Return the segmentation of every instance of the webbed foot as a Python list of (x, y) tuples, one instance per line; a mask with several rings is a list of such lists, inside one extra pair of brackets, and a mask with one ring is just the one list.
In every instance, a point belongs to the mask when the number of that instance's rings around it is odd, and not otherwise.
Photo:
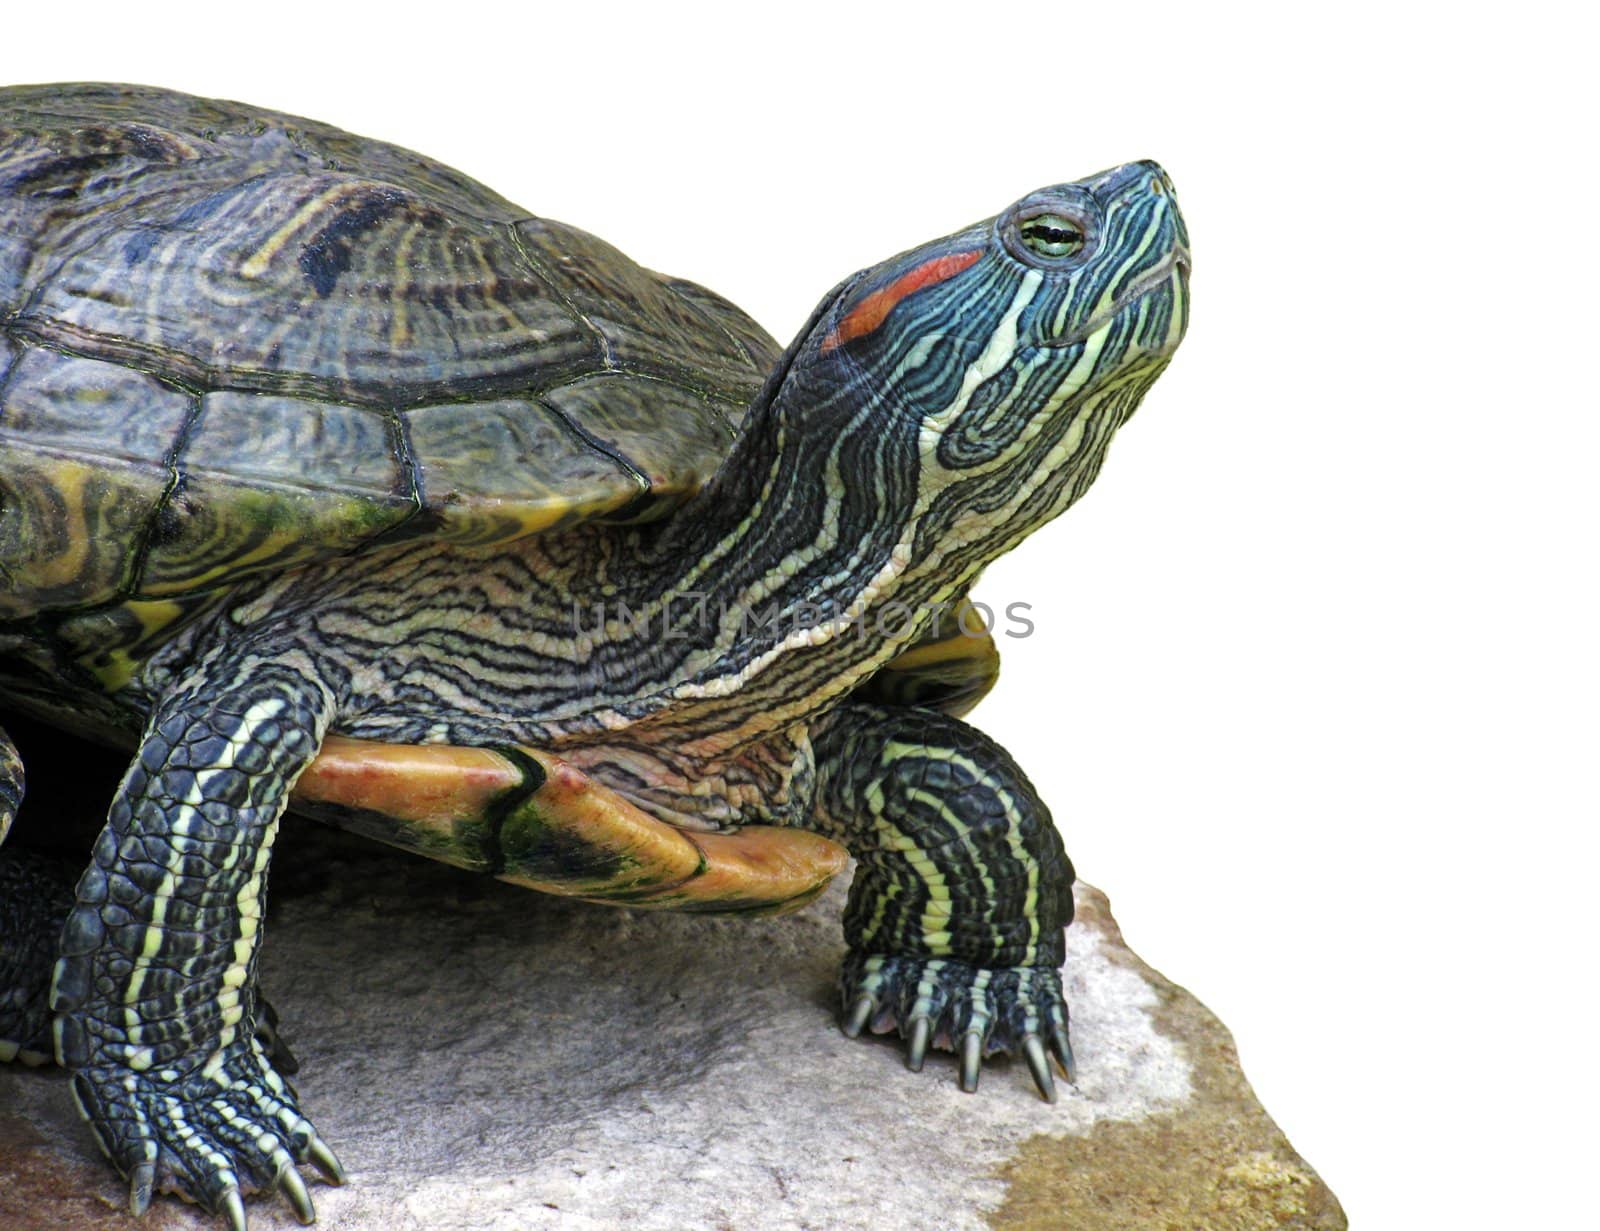
[(219, 1064), (189, 1075), (91, 1064), (74, 1073), (72, 1093), (108, 1159), (130, 1183), (130, 1210), (142, 1215), (156, 1192), (170, 1192), (226, 1218), (230, 1231), (245, 1231), (244, 1194), (282, 1191), (303, 1224), (315, 1221), (314, 1204), (296, 1165), (309, 1162), (332, 1184), (342, 1184), (345, 1176), (337, 1158), (298, 1109), (294, 1090), (278, 1076), (254, 1039)]
[(1057, 1096), (1047, 1052), (1069, 1083), (1076, 1080), (1068, 1026), (1069, 1015), (1057, 969), (1044, 967), (979, 968), (951, 959), (852, 954), (846, 958), (840, 977), (845, 1033), (854, 1038), (866, 1027), (879, 1034), (895, 1028), (907, 1042), (907, 1066), (920, 1072), (928, 1046), (960, 1053), (959, 1084), (968, 1093), (977, 1089), (981, 1059), (997, 1053), (1021, 1053), (1043, 1098), (1053, 1102)]

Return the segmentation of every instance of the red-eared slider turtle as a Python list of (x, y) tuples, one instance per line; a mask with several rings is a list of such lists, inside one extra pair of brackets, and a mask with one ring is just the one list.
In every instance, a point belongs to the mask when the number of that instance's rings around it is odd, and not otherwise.
[[(959, 628), (964, 597), (985, 565), (1073, 502), (1095, 478), (1109, 440), (1169, 360), (1187, 321), (1187, 238), (1165, 174), (1148, 161), (1033, 192), (992, 218), (857, 273), (830, 291), (786, 352), (739, 310), (696, 285), (650, 273), (589, 234), (529, 215), (462, 175), (407, 151), (284, 115), (140, 87), (48, 86), (0, 90), (0, 687), (9, 706), (135, 749), (89, 867), (71, 894), (56, 898), (24, 863), (6, 864), (5, 953), (35, 956), (0, 974), (0, 1032), (8, 1053), (53, 1053), (139, 1211), (162, 1189), (244, 1222), (241, 1192), (278, 1188), (310, 1219), (301, 1161), (342, 1178), (257, 1031), (256, 965), (269, 850), (288, 804), (434, 856), (548, 891), (631, 904), (767, 911), (805, 900), (854, 854), (841, 989), (846, 1031), (899, 1029), (917, 1069), (929, 1044), (959, 1051), (961, 1086), (974, 1089), (984, 1054), (1017, 1050), (1053, 1096), (1047, 1052), (1071, 1072), (1060, 968), (1073, 874), (1047, 810), (1007, 753), (958, 718), (994, 678), (993, 643)], [(0, 833), (21, 799), (21, 768), (0, 736)]]

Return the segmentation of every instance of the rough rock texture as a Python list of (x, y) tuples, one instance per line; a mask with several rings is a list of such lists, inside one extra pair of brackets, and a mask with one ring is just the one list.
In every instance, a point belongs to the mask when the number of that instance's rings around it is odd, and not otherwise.
[[(833, 1018), (842, 885), (800, 915), (770, 921), (635, 913), (544, 898), (290, 821), (280, 841), (262, 977), (300, 1061), (301, 1101), (351, 1173), (348, 1188), (312, 1184), (321, 1225), (337, 1231), (509, 1231), (530, 1228), (942, 1228), (1344, 1228), (1339, 1204), (1254, 1101), (1225, 1029), (1194, 999), (1147, 968), (1125, 948), (1100, 892), (1081, 886), (1067, 969), (1080, 1083), (1052, 1107), (1035, 1096), (1024, 1064), (991, 1063), (975, 1096), (957, 1091), (953, 1059), (940, 1052), (919, 1075), (905, 1070), (896, 1045), (845, 1040)], [(0, 1067), (0, 1228), (135, 1228), (122, 1209), (126, 1190), (98, 1157), (59, 1072)], [(216, 1225), (196, 1210), (161, 1199), (142, 1225), (151, 1231)], [(253, 1228), (297, 1226), (283, 1201), (250, 1201)]]

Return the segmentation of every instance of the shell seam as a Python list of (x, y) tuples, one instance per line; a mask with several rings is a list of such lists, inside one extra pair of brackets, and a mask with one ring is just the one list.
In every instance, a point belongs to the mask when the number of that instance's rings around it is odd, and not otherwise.
[(169, 481), (157, 501), (140, 535), (131, 557), (127, 583), (118, 589), (114, 603), (128, 602), (139, 588), (149, 553), (158, 528), (184, 478), (180, 460), (204, 411), (204, 395), (196, 391), (189, 393), (191, 405), (163, 461), (169, 472)]
[[(515, 249), (530, 269), (564, 305), (591, 333), (598, 345), (601, 361), (606, 371), (617, 370), (615, 358), (608, 338), (560, 287), (553, 277), (528, 249), (516, 228), (518, 219), (504, 224)], [(530, 218), (525, 221), (536, 221)]]

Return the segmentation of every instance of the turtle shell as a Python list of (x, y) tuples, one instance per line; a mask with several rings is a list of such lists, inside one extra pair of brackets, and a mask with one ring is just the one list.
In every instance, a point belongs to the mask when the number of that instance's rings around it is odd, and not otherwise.
[(746, 314), (698, 285), (652, 273), (589, 233), (532, 216), (464, 175), (409, 151), (288, 115), (137, 86), (73, 85), (0, 88), (0, 620), (97, 607), (136, 613), (133, 624), (147, 633), (239, 578), (416, 537), (487, 546), (589, 518), (638, 519), (662, 515), (694, 492), (725, 456), (742, 417), (780, 350)]

